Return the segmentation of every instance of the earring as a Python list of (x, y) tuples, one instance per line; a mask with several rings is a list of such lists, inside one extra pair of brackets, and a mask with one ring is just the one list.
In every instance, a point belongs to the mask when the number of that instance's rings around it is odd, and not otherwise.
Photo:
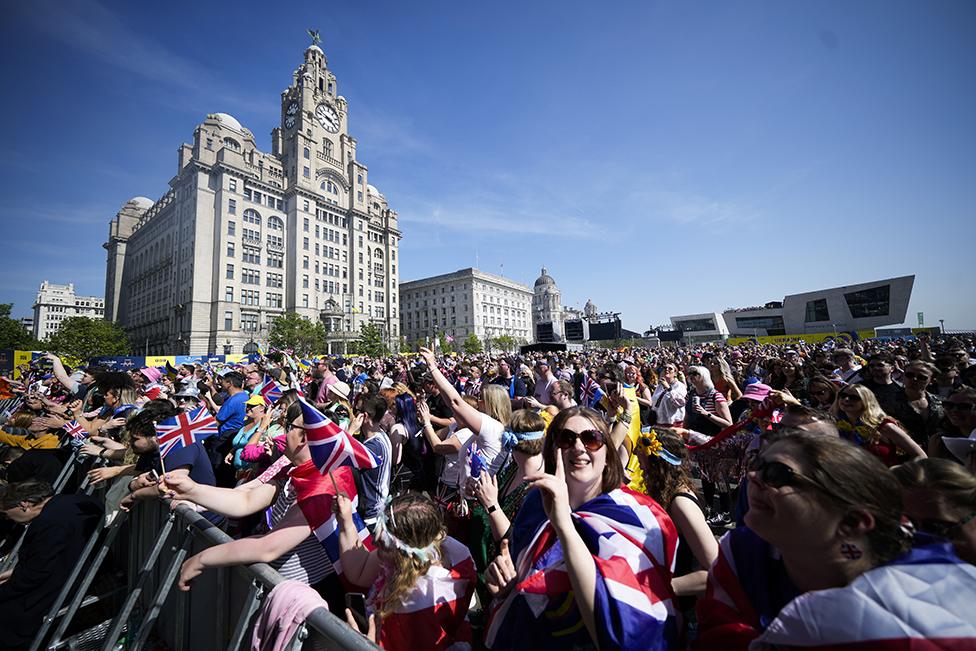
[(841, 555), (843, 556), (848, 560), (857, 560), (861, 558), (863, 554), (862, 550), (854, 543), (845, 542), (841, 544), (840, 549)]

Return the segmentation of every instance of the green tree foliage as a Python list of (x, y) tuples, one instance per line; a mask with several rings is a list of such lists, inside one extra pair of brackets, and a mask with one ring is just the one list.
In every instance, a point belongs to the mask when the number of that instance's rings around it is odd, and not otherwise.
[(96, 319), (85, 317), (70, 317), (61, 322), (59, 328), (42, 344), (45, 348), (61, 355), (83, 360), (98, 356), (126, 355), (132, 351), (125, 332), (118, 324), (102, 319)]
[(292, 349), (296, 355), (303, 357), (323, 352), (326, 348), (326, 333), (324, 325), (320, 322), (311, 320), (292, 312), (287, 312), (273, 319), (269, 332), (269, 344), (273, 347), (281, 349)]
[(454, 348), (452, 342), (448, 341), (446, 334), (442, 332), (438, 335), (438, 339), (439, 347), (441, 352), (446, 354), (454, 351)]
[(482, 352), (482, 344), (478, 337), (474, 333), (470, 333), (462, 343), (462, 350), (467, 354), (477, 354)]
[(370, 323), (365, 323), (361, 325), (359, 338), (353, 345), (354, 350), (357, 354), (366, 355), (372, 357), (383, 357), (387, 352), (387, 348), (384, 343), (382, 330), (376, 324)]
[(495, 340), (495, 344), (505, 352), (513, 352), (518, 343), (517, 339), (509, 335), (500, 335)]
[(0, 349), (34, 350), (37, 346), (37, 343), (30, 332), (17, 320), (10, 317), (12, 307), (11, 303), (0, 304)]

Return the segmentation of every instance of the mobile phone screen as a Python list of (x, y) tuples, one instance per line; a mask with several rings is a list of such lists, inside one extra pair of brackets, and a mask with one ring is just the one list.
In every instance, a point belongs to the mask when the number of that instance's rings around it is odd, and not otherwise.
[(368, 623), (366, 611), (365, 595), (361, 593), (347, 593), (345, 596), (346, 606), (352, 612), (353, 616), (361, 632), (365, 634), (368, 629)]

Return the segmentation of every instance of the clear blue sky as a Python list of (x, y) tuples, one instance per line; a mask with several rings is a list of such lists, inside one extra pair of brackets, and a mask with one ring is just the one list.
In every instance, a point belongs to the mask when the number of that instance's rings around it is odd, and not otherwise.
[(639, 331), (670, 316), (780, 300), (785, 294), (914, 273), (917, 277), (908, 319), (924, 310), (928, 326), (943, 318), (948, 329), (976, 326), (972, 267), (976, 204), (976, 3), (964, 0), (912, 2), (358, 2), (79, 2), (6, 2), (0, 27), (5, 102), (0, 103), (0, 213), (7, 252), (0, 301), (15, 303), (15, 315), (27, 314), (40, 281), (74, 282), (79, 291), (103, 295), (106, 225), (130, 196), (161, 197), (177, 168), (176, 151), (209, 112), (230, 112), (255, 133), (261, 149), (270, 149), (270, 131), (278, 122), (279, 98), (308, 43), (305, 28), (320, 28), (326, 53), (350, 106), (350, 128), (373, 181), (401, 214), (403, 281), (474, 265), (531, 284), (544, 264), (559, 283), (566, 304), (580, 306), (591, 297), (600, 308), (622, 311), (625, 327)]

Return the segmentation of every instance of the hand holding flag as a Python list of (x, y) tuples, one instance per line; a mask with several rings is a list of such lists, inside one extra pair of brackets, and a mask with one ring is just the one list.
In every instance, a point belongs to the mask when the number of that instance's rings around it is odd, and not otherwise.
[(218, 433), (217, 421), (205, 408), (201, 407), (193, 411), (180, 414), (156, 423), (157, 438), (161, 457), (165, 457), (172, 450), (187, 447), (208, 437)]

